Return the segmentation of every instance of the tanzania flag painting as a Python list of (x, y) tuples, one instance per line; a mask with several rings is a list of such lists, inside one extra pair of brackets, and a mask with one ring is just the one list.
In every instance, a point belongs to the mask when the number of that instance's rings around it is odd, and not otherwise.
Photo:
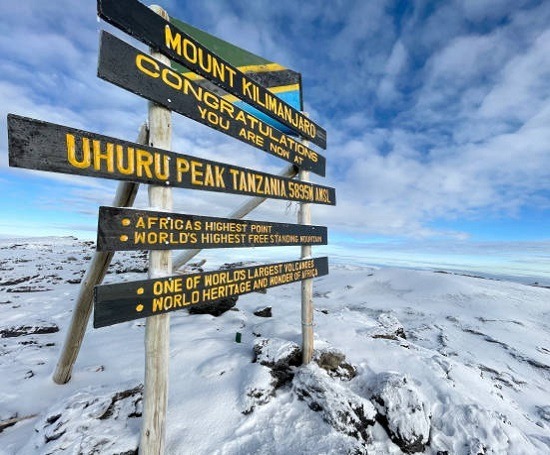
[[(255, 81), (261, 84), (278, 97), (299, 111), (303, 110), (301, 79), (301, 74), (276, 63), (256, 55), (189, 25), (171, 16), (170, 21), (177, 27), (191, 36), (220, 57), (226, 60)], [(296, 135), (293, 131), (260, 111), (225, 91), (216, 85), (173, 61), (171, 66), (198, 84), (217, 94), (240, 108), (271, 125), (288, 135)]]

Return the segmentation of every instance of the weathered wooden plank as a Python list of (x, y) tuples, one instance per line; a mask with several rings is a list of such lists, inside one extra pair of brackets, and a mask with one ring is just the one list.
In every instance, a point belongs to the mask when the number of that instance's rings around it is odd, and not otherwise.
[(225, 90), (279, 121), (322, 148), (326, 148), (326, 131), (294, 108), (270, 93), (267, 89), (250, 78), (235, 67), (215, 54), (181, 29), (151, 12), (146, 6), (135, 0), (98, 0), (98, 15), (103, 19), (152, 47), (177, 62), (217, 84)]
[(99, 207), (97, 246), (98, 251), (151, 250), (160, 250), (194, 248), (226, 248), (249, 247), (294, 246), (305, 244), (327, 245), (327, 228), (322, 226), (304, 226), (297, 224), (292, 224), (202, 216), (148, 210), (128, 209), (113, 207)]
[(106, 285), (96, 286), (94, 297), (94, 327), (98, 328), (123, 322), (179, 310), (198, 303), (212, 302), (224, 297), (244, 294), (309, 278), (328, 275), (328, 257), (310, 259), (200, 273)]
[(256, 196), (329, 205), (336, 205), (336, 196), (334, 188), (308, 183), (299, 182), (291, 179), (219, 162), (212, 161), (134, 143), (98, 134), (9, 114), (8, 121), (9, 165), (16, 167), (150, 184)]
[(161, 105), (187, 117), (291, 163), (320, 175), (325, 176), (325, 158), (296, 139), (290, 137), (210, 91), (200, 86), (168, 66), (163, 64), (121, 40), (106, 32), (102, 32), (101, 37), (98, 70), (99, 77), (118, 86)]

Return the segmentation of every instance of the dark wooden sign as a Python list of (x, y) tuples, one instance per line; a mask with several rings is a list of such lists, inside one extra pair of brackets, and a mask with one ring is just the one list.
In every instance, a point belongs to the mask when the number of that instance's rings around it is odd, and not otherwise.
[(94, 291), (94, 327), (97, 328), (182, 309), (195, 304), (211, 302), (230, 296), (240, 295), (272, 287), (328, 274), (328, 257), (310, 259), (208, 272), (174, 276), (123, 283), (95, 286)]
[(8, 123), (9, 165), (15, 167), (159, 185), (219, 192), (260, 196), (270, 198), (332, 205), (336, 204), (334, 188), (298, 181), (248, 169), (146, 146), (68, 127), (9, 114)]
[(98, 0), (98, 14), (101, 18), (150, 46), (170, 58), (213, 82), (229, 92), (282, 123), (322, 148), (326, 148), (326, 131), (301, 113), (280, 99), (235, 67), (215, 54), (191, 36), (164, 19), (136, 0)]
[(97, 244), (97, 251), (150, 250), (223, 248), (250, 247), (290, 246), (307, 244), (312, 245), (327, 245), (327, 228), (322, 226), (302, 225), (212, 217), (115, 207), (100, 207), (99, 212)]
[(101, 38), (98, 71), (98, 76), (103, 79), (221, 132), (282, 159), (324, 177), (326, 162), (325, 158), (299, 141), (288, 136), (271, 126), (203, 87), (193, 82), (188, 78), (144, 53), (106, 32), (101, 32)]

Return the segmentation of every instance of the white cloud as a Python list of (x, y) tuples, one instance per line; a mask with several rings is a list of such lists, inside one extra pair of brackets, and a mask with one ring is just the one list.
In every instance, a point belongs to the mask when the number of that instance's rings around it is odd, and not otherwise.
[(480, 117), (490, 119), (495, 118), (507, 121), (524, 122), (539, 111), (540, 107), (550, 100), (550, 86), (547, 82), (550, 78), (550, 28), (541, 33), (528, 49), (523, 53), (514, 56), (507, 64), (501, 73), (498, 82), (487, 95), (480, 106), (479, 113)]
[(387, 105), (391, 102), (396, 100), (400, 96), (400, 92), (396, 86), (400, 73), (405, 69), (408, 57), (408, 52), (400, 39), (394, 45), (385, 65), (384, 75), (378, 87), (377, 92), (378, 98), (383, 105)]

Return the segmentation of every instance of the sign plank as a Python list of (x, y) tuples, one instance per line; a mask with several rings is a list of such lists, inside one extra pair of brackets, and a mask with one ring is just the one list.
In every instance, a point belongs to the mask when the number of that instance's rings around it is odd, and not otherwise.
[(289, 246), (306, 244), (313, 245), (327, 245), (327, 228), (322, 226), (300, 225), (193, 215), (113, 207), (99, 207), (97, 251), (151, 250), (194, 249), (219, 248)]
[(8, 123), (9, 165), (15, 167), (141, 183), (237, 194), (260, 196), (270, 198), (332, 205), (336, 204), (334, 188), (296, 181), (291, 179), (236, 166), (185, 155), (51, 123), (8, 114)]
[(225, 297), (244, 294), (272, 287), (328, 274), (328, 257), (310, 259), (247, 267), (167, 277), (130, 282), (96, 286), (94, 290), (94, 329), (136, 319), (152, 316), (182, 309), (194, 304), (213, 302)]
[(224, 99), (193, 82), (176, 71), (108, 33), (103, 31), (101, 37), (98, 71), (98, 77), (150, 100), (196, 121), (273, 155), (324, 177), (326, 162), (325, 158), (299, 141), (288, 136)]
[(184, 31), (153, 13), (146, 6), (135, 0), (98, 0), (98, 14), (101, 18), (162, 53), (174, 61), (179, 63), (215, 83), (228, 92), (245, 101), (259, 110), (269, 115), (320, 147), (326, 148), (326, 131), (294, 108), (275, 96), (262, 86), (225, 60), (221, 58)]

